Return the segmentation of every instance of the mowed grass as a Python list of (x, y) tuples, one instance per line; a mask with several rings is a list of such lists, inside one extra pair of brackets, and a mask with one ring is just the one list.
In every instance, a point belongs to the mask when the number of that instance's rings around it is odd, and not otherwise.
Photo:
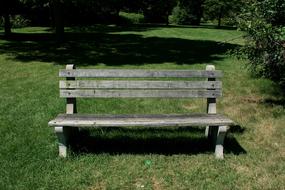
[[(86, 28), (67, 28), (66, 42), (61, 45), (54, 43), (48, 28), (27, 28), (14, 30), (18, 33), (11, 41), (0, 39), (0, 141), (0, 189), (148, 189), (285, 189), (285, 142), (285, 122), (284, 97), (278, 86), (270, 81), (251, 77), (245, 68), (245, 62), (237, 60), (227, 54), (228, 50), (241, 45), (240, 32), (233, 30), (214, 29), (209, 27), (139, 26), (130, 27), (97, 26)], [(80, 68), (126, 68), (149, 69), (205, 69), (207, 64), (214, 64), (218, 70), (224, 70), (223, 87), (223, 97), (218, 100), (218, 112), (227, 115), (239, 125), (232, 129), (228, 135), (224, 161), (216, 160), (203, 134), (204, 128), (128, 129), (121, 128), (99, 129), (88, 131), (83, 131), (73, 151), (70, 151), (67, 159), (58, 158), (57, 140), (52, 128), (46, 124), (59, 113), (65, 113), (65, 100), (59, 98), (58, 85), (58, 70), (71, 63), (75, 64)], [(78, 99), (78, 109), (79, 113), (118, 113), (123, 114), (142, 113), (180, 113), (205, 112), (206, 100), (180, 99), (108, 99), (84, 100)]]

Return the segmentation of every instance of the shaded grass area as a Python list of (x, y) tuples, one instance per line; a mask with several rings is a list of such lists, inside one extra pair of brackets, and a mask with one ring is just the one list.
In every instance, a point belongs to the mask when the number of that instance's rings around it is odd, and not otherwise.
[[(94, 154), (99, 154), (108, 152), (112, 155), (123, 154), (158, 154), (167, 155), (186, 154), (213, 153), (213, 148), (210, 142), (203, 135), (206, 128), (199, 128), (183, 127), (185, 128), (151, 129), (119, 128), (103, 128), (91, 131), (89, 130), (84, 130), (80, 131), (72, 146), (74, 153), (81, 154), (89, 153)], [(247, 153), (232, 136), (226, 139), (226, 143), (225, 152), (237, 155)]]
[[(67, 30), (66, 41), (60, 46), (52, 41), (53, 37), (47, 28), (32, 28), (16, 29), (17, 34), (10, 40), (0, 39), (0, 122), (0, 164), (2, 168), (0, 175), (0, 189), (281, 189), (285, 189), (284, 160), (285, 156), (284, 129), (285, 118), (284, 99), (281, 90), (269, 80), (252, 78), (244, 68), (244, 62), (227, 56), (227, 50), (241, 45), (242, 41), (231, 41), (224, 45), (220, 43), (240, 35), (238, 31), (208, 28), (149, 26), (120, 27), (106, 26), (97, 26), (88, 28), (71, 28)], [(74, 63), (80, 68), (128, 68), (151, 69), (204, 69), (207, 64), (214, 64), (216, 68), (224, 71), (223, 86), (224, 97), (218, 100), (218, 112), (227, 115), (241, 127), (232, 128), (225, 145), (226, 151), (224, 162), (215, 160), (211, 148), (203, 135), (203, 128), (130, 129), (118, 128), (100, 129), (81, 132), (68, 159), (64, 160), (57, 157), (57, 142), (52, 128), (47, 127), (47, 122), (64, 111), (65, 100), (58, 97), (58, 70), (68, 63)], [(86, 100), (78, 99), (78, 109), (80, 113), (118, 113), (122, 114), (141, 113), (177, 113), (204, 112), (206, 101), (189, 99), (107, 99)]]
[(0, 53), (8, 52), (14, 56), (11, 58), (27, 62), (36, 60), (43, 62), (52, 62), (58, 64), (75, 64), (79, 66), (86, 66), (102, 64), (109, 66), (118, 66), (125, 65), (140, 66), (146, 64), (158, 64), (168, 62), (175, 63), (179, 65), (184, 64), (209, 63), (213, 61), (223, 59), (220, 55), (224, 53), (229, 49), (232, 49), (238, 45), (228, 43), (222, 44), (216, 41), (210, 40), (181, 38), (177, 35), (172, 37), (167, 36), (149, 36), (138, 33), (141, 32), (150, 33), (155, 29), (141, 26), (128, 29), (122, 33), (122, 27), (115, 31), (114, 27), (109, 27), (107, 31), (103, 32), (102, 29), (97, 32), (96, 28), (87, 30), (81, 29), (69, 29), (65, 37), (65, 43), (58, 45), (54, 40), (53, 34), (49, 33), (16, 33), (10, 38), (9, 43), (2, 44), (0, 48)]

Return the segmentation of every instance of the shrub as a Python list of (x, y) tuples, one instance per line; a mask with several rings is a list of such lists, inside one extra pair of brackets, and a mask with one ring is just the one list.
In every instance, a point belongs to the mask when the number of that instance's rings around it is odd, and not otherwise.
[[(20, 15), (13, 15), (15, 16), (11, 16), (10, 19), (11, 24), (13, 28), (18, 28), (25, 27), (29, 25), (30, 25), (30, 20), (27, 19)], [(2, 17), (0, 17), (0, 27), (4, 27), (4, 18)]]
[(173, 23), (178, 24), (182, 24), (199, 25), (201, 20), (202, 12), (202, 1), (200, 0), (190, 0), (192, 1), (186, 0), (179, 0), (177, 6), (173, 8), (171, 20), (172, 22)]
[(203, 16), (206, 20), (217, 21), (219, 27), (222, 24), (232, 26), (236, 25), (236, 16), (240, 14), (241, 10), (244, 5), (244, 0), (230, 0), (232, 1), (224, 0), (205, 0), (203, 4)]
[(15, 15), (11, 17), (11, 23), (13, 28), (19, 28), (28, 26), (30, 23), (30, 21), (22, 16), (20, 15)]
[(187, 23), (187, 20), (188, 14), (186, 10), (182, 8), (178, 5), (175, 7), (173, 8), (175, 9), (173, 9), (170, 21), (170, 23), (179, 24), (183, 24)]
[(239, 27), (246, 32), (245, 38), (247, 43), (239, 50), (249, 61), (248, 67), (252, 72), (253, 74), (264, 77), (269, 78), (281, 84), (285, 85), (285, 34), (284, 29), (285, 21), (284, 23), (285, 15), (285, 2), (282, 0), (264, 0), (260, 1), (254, 0), (252, 6), (248, 7), (246, 11), (240, 16), (239, 23)]

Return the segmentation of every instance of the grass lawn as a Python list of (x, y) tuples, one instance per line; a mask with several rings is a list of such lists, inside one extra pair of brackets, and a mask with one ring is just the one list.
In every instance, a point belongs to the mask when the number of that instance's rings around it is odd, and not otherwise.
[[(229, 56), (226, 51), (242, 44), (241, 33), (235, 30), (205, 27), (145, 26), (124, 27), (102, 26), (96, 26), (87, 28), (67, 28), (66, 42), (59, 46), (51, 40), (52, 36), (48, 28), (30, 28), (16, 29), (14, 39), (7, 41), (0, 37), (0, 141), (0, 189), (140, 189), (285, 189), (285, 111), (284, 106), (285, 100), (280, 89), (269, 80), (252, 78), (244, 67), (245, 63)], [(65, 112), (65, 100), (59, 98), (58, 85), (58, 70), (71, 63), (80, 68), (127, 68), (150, 69), (205, 69), (207, 64), (214, 64), (218, 70), (224, 70), (223, 87), (223, 98), (218, 99), (218, 112), (227, 115), (239, 125), (228, 134), (224, 161), (216, 160), (203, 134), (203, 128), (157, 129), (99, 129), (82, 132), (80, 141), (66, 160), (58, 157), (57, 140), (52, 128), (47, 127), (48, 121), (54, 118), (57, 114)], [(78, 109), (80, 113), (176, 113), (205, 112), (206, 100), (180, 99), (114, 99), (78, 100)], [(85, 134), (90, 133), (91, 138)]]

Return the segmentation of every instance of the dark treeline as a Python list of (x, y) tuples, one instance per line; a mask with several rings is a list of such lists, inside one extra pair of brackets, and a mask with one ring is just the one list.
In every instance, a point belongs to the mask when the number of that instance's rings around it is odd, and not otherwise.
[(119, 12), (137, 13), (143, 15), (143, 22), (148, 23), (162, 23), (167, 24), (171, 21), (172, 23), (179, 24), (199, 25), (202, 19), (213, 20), (219, 20), (219, 26), (222, 18), (230, 15), (229, 12), (237, 11), (237, 6), (241, 7), (242, 1), (232, 1), (233, 3), (227, 1), (211, 0), (95, 0), (39, 0), (9, 0), (2, 4), (0, 8), (0, 16), (2, 16), (1, 25), (5, 27), (6, 34), (9, 34), (11, 26), (31, 25), (32, 26), (49, 26), (60, 27), (60, 25), (68, 26), (77, 25), (85, 25), (103, 23), (125, 24), (124, 20), (120, 16)]
[[(237, 54), (242, 55), (249, 59), (249, 66), (253, 73), (278, 81), (285, 86), (285, 57), (284, 20), (285, 0), (177, 0), (5, 0), (0, 7), (0, 24), (3, 28), (7, 37), (11, 36), (11, 28), (15, 27), (30, 26), (52, 26), (55, 32), (57, 41), (64, 41), (64, 26), (77, 26), (99, 24), (111, 24), (122, 25), (131, 23), (135, 23), (134, 21), (140, 20), (139, 23), (158, 23), (167, 24), (198, 25), (202, 22), (208, 21), (216, 23), (219, 26), (224, 25), (237, 26), (244, 31), (246, 35), (244, 48)], [(135, 19), (138, 14), (140, 19)]]

